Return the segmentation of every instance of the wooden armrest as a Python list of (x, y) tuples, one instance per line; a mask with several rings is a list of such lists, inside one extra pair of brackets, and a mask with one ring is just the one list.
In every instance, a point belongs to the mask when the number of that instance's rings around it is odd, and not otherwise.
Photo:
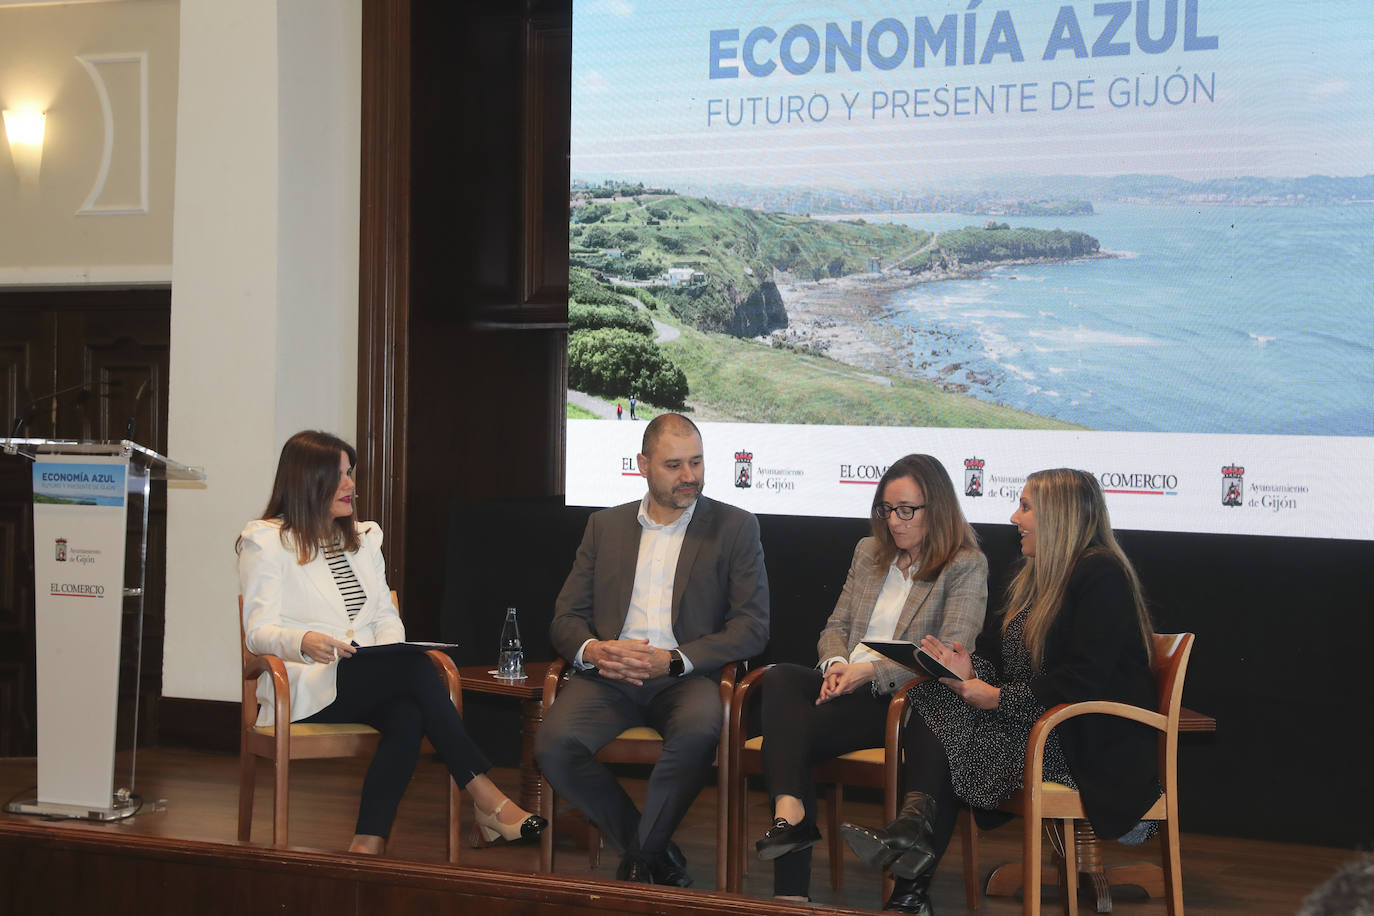
[(727, 740), (731, 737), (730, 726), (737, 678), (745, 666), (746, 662), (732, 662), (722, 667), (719, 680), (719, 689), (722, 711), (722, 740)]
[(1157, 712), (1128, 704), (1111, 701), (1084, 701), (1056, 705), (1040, 716), (1031, 729), (1026, 748), (1024, 785), (1038, 787), (1041, 783), (1044, 746), (1053, 728), (1069, 719), (1088, 714), (1105, 714), (1136, 721), (1167, 733), (1169, 726), (1169, 717)]
[(732, 741), (732, 746), (742, 746), (742, 740), (733, 740), (742, 735), (746, 725), (746, 713), (749, 705), (748, 701), (761, 679), (773, 666), (768, 665), (749, 672), (735, 684), (730, 704), (730, 713), (728, 721), (729, 736)]
[(744, 662), (732, 662), (723, 667), (720, 674), (720, 689), (723, 705), (728, 705), (734, 692), (736, 683), (745, 664)]
[(431, 649), (425, 653), (436, 669), (449, 694), (451, 701), (461, 716), (462, 713), (461, 676), (455, 664), (449, 655), (441, 650)]
[(561, 657), (557, 657), (551, 662), (544, 677), (544, 686), (541, 701), (542, 712), (546, 715), (554, 700), (559, 686), (569, 667), (569, 663)]
[(908, 691), (921, 682), (932, 679), (930, 675), (922, 674), (912, 678), (895, 691), (891, 696), (886, 719), (884, 745), (889, 757), (893, 757), (898, 753), (901, 729), (905, 717)]
[(256, 720), (256, 696), (252, 685), (264, 671), (270, 674), (274, 698), (274, 723), (290, 722), (290, 689), (284, 661), (277, 656), (269, 654), (256, 655), (243, 651), (243, 695), (241, 717), (244, 728), (250, 728)]

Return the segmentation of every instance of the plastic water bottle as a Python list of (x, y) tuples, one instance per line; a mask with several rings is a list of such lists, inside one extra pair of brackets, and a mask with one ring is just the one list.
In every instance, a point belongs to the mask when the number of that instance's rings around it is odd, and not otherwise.
[(522, 644), (520, 636), (515, 608), (507, 608), (505, 619), (501, 633), (497, 677), (509, 679), (521, 679), (526, 677)]

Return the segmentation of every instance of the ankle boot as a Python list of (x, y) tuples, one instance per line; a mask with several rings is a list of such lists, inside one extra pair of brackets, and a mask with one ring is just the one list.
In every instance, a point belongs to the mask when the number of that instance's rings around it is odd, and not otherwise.
[(936, 862), (932, 842), (936, 803), (933, 798), (921, 792), (908, 792), (905, 796), (898, 817), (885, 828), (876, 829), (850, 824), (842, 825), (841, 830), (847, 843), (859, 858), (873, 866), (886, 869), (898, 878), (915, 879), (930, 871)]
[(910, 880), (900, 878), (895, 881), (893, 893), (885, 905), (884, 910), (921, 916), (933, 916), (933, 909), (929, 895), (930, 873), (919, 878)]

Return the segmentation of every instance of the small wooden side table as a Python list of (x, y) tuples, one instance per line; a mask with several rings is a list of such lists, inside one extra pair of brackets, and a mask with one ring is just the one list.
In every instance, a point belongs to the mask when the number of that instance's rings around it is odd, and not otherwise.
[[(1094, 892), (1096, 913), (1103, 914), (1112, 912), (1111, 884), (1130, 884), (1142, 887), (1150, 897), (1163, 898), (1165, 890), (1161, 866), (1151, 863), (1104, 866), (1101, 841), (1087, 820), (1077, 820), (1074, 826), (1075, 850), (1080, 879), (1087, 876)], [(1023, 885), (1023, 862), (1011, 862), (996, 868), (990, 875), (985, 886), (987, 896), (1013, 896)], [(1179, 720), (1179, 733), (1208, 733), (1217, 731), (1216, 718), (1182, 707)], [(1042, 867), (1042, 886), (1057, 886), (1059, 882), (1058, 869), (1051, 865)]]
[(526, 666), (527, 677), (519, 681), (499, 679), (492, 673), (492, 665), (464, 666), (459, 668), (463, 691), (514, 697), (521, 701), (521, 778), (519, 804), (525, 811), (536, 812), (541, 811), (542, 781), (534, 760), (533, 751), (535, 737), (542, 722), (542, 696), (545, 676), (550, 662), (528, 662)]

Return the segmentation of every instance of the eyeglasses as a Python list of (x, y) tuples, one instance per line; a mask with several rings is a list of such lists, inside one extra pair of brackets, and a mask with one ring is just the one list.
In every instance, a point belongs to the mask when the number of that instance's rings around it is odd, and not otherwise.
[(913, 506), (909, 505), (898, 505), (894, 506), (886, 503), (881, 503), (873, 507), (873, 515), (878, 518), (887, 519), (891, 513), (895, 513), (899, 519), (908, 521), (915, 517), (917, 512), (926, 508), (925, 504)]

